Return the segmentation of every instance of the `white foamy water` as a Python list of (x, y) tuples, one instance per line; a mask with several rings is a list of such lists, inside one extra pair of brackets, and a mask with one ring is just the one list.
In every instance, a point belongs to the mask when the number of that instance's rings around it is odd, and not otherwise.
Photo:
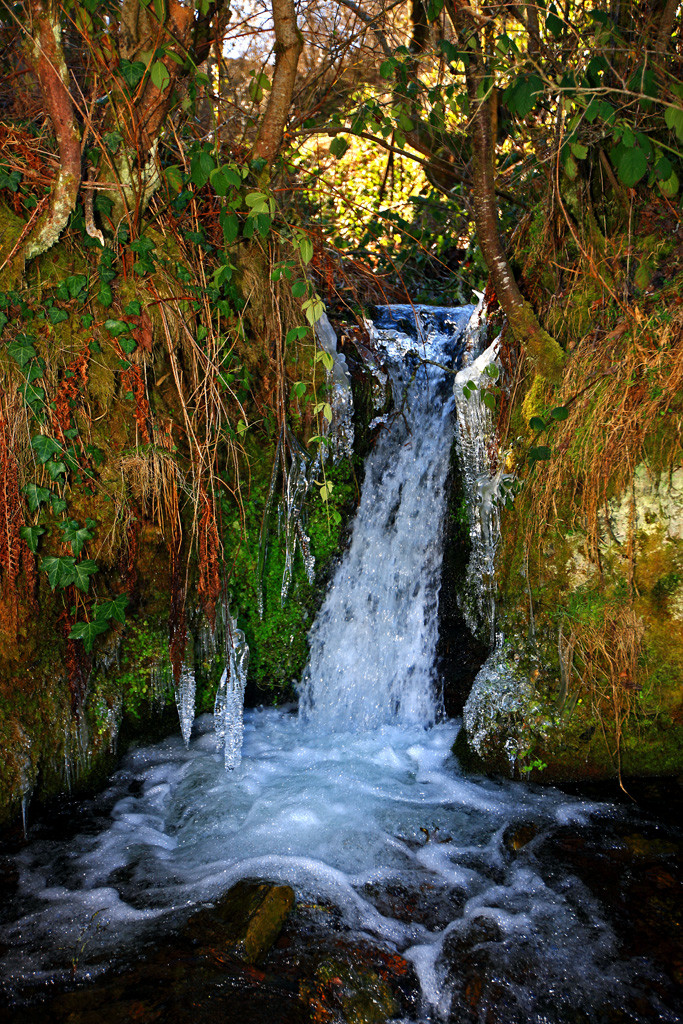
[[(445, 1006), (454, 983), (441, 953), (450, 935), (480, 917), (495, 921), (502, 932), (501, 942), (549, 928), (569, 942), (562, 957), (543, 967), (562, 976), (567, 992), (575, 984), (603, 986), (618, 979), (619, 968), (598, 967), (613, 950), (613, 938), (581, 885), (569, 879), (551, 890), (530, 864), (511, 863), (501, 838), (510, 821), (535, 819), (542, 831), (567, 822), (585, 822), (597, 808), (550, 791), (541, 793), (524, 785), (464, 779), (450, 750), (457, 729), (452, 722), (429, 729), (386, 725), (370, 732), (330, 734), (302, 724), (295, 714), (269, 709), (246, 713), (242, 764), (228, 775), (216, 747), (212, 718), (204, 716), (188, 751), (180, 736), (131, 754), (102, 800), (112, 807), (96, 835), (79, 835), (67, 842), (47, 841), (30, 843), (17, 857), (22, 882), (18, 918), (5, 928), (3, 938), (10, 948), (3, 961), (4, 977), (11, 983), (67, 971), (75, 958), (81, 971), (90, 971), (109, 957), (181, 920), (196, 905), (216, 898), (242, 876), (289, 881), (301, 897), (329, 900), (341, 909), (346, 926), (361, 934), (370, 935), (412, 960), (423, 984), (426, 1008)], [(455, 899), (462, 910), (453, 921), (433, 928), (385, 913), (375, 895), (387, 886), (403, 888), (406, 894), (431, 891), (436, 917), (441, 902)], [(548, 956), (540, 938), (538, 957)]]
[[(40, 839), (27, 844), (14, 858), (21, 878), (14, 902), (1, 909), (5, 950), (0, 966), (10, 992), (57, 976), (88, 976), (118, 957), (134, 954), (245, 876), (290, 882), (300, 899), (328, 900), (339, 908), (342, 927), (412, 961), (421, 984), (422, 1002), (411, 1021), (456, 1021), (468, 992), (462, 953), (485, 956), (504, 987), (507, 1010), (495, 1021), (567, 1022), (629, 992), (634, 965), (619, 959), (617, 943), (599, 907), (584, 885), (565, 871), (549, 871), (535, 852), (555, 829), (610, 816), (612, 810), (531, 786), (464, 777), (451, 751), (458, 723), (439, 721), (438, 681), (434, 672), (445, 475), (452, 433), (452, 392), (448, 375), (437, 367), (420, 365), (414, 353), (441, 363), (455, 359), (469, 341), (463, 331), (471, 310), (430, 312), (417, 332), (408, 307), (383, 316), (377, 345), (384, 350), (397, 406), (368, 462), (362, 502), (350, 544), (311, 636), (311, 664), (302, 692), (303, 716), (272, 708), (245, 713), (241, 763), (238, 759), (241, 725), (229, 750), (219, 749), (212, 717), (199, 719), (187, 749), (181, 736), (130, 753), (105, 794), (92, 804), (85, 827), (67, 840)], [(533, 840), (516, 855), (505, 844), (506, 829), (531, 821)], [(225, 747), (225, 692), (219, 691), (218, 733)]]

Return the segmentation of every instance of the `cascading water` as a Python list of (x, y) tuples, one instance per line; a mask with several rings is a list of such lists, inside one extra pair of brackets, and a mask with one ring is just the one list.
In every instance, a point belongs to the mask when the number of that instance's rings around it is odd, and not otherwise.
[(465, 330), (473, 308), (422, 310), (417, 324), (411, 307), (388, 307), (380, 312), (373, 327), (375, 346), (384, 356), (393, 389), (395, 405), (391, 425), (386, 425), (366, 463), (363, 491), (351, 542), (310, 633), (311, 657), (299, 700), (303, 717), (318, 728), (341, 730), (373, 729), (386, 722), (423, 725), (433, 724), (437, 714), (438, 690), (434, 664), (438, 630), (438, 594), (441, 568), (444, 495), (453, 426), (448, 374), (438, 364), (460, 356), (465, 346)]
[[(302, 716), (276, 708), (246, 712), (242, 739), (241, 717), (230, 717), (240, 701), (246, 651), (232, 620), (229, 665), (217, 697), (216, 727), (225, 749), (218, 755), (211, 716), (198, 719), (188, 750), (180, 737), (131, 752), (103, 795), (90, 806), (86, 826), (61, 840), (44, 834), (15, 853), (16, 893), (0, 910), (5, 927), (0, 954), (6, 994), (15, 999), (57, 979), (88, 979), (110, 964), (133, 958), (162, 932), (181, 926), (193, 909), (217, 898), (241, 877), (258, 877), (289, 882), (303, 905), (334, 905), (337, 932), (403, 958), (417, 973), (421, 993), (403, 1024), (492, 1021), (502, 1024), (574, 1024), (597, 1020), (678, 1020), (654, 966), (622, 952), (599, 903), (586, 885), (548, 854), (559, 832), (574, 837), (595, 820), (606, 834), (617, 816), (615, 809), (518, 783), (464, 777), (452, 753), (458, 723), (438, 721), (439, 702), (434, 669), (444, 479), (450, 443), (453, 402), (448, 373), (438, 368), (475, 342), (464, 330), (470, 311), (421, 311), (417, 326), (410, 307), (380, 313), (376, 341), (394, 390), (394, 407), (368, 463), (362, 501), (350, 544), (311, 636), (311, 663), (301, 694)], [(616, 1003), (625, 1008), (622, 1018), (609, 1016)]]

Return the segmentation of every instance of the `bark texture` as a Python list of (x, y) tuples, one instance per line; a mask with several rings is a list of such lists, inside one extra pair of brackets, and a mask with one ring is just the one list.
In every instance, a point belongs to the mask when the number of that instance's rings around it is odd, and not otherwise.
[(293, 96), (299, 58), (303, 48), (303, 38), (297, 26), (296, 12), (293, 0), (274, 0), (272, 5), (276, 43), (275, 48), (276, 56), (272, 87), (266, 108), (253, 149), (253, 158), (265, 160), (268, 164), (272, 163), (278, 152), (283, 138)]
[(81, 157), (80, 134), (69, 89), (69, 77), (62, 45), (58, 11), (42, 0), (31, 0), (30, 7), (32, 30), (28, 51), (28, 57), (39, 85), (45, 109), (52, 122), (58, 146), (60, 167), (52, 186), (48, 208), (36, 223), (28, 238), (23, 254), (26, 261), (48, 250), (58, 239), (74, 209), (81, 181)]
[[(470, 49), (471, 56), (466, 69), (467, 88), (470, 103), (473, 162), (472, 177), (472, 201), (478, 240), (498, 298), (515, 338), (533, 363), (538, 373), (547, 380), (556, 383), (560, 380), (566, 360), (565, 354), (557, 342), (540, 325), (533, 309), (521, 294), (505, 252), (499, 232), (496, 201), (493, 124), (495, 116), (483, 57), (478, 45)], [(476, 38), (476, 29), (469, 15), (469, 8), (459, 8), (450, 0), (448, 10), (462, 43), (467, 39)]]

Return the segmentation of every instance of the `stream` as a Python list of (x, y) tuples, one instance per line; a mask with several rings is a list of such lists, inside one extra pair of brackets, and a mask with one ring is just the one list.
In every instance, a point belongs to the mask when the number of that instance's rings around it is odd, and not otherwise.
[[(366, 466), (362, 497), (350, 541), (310, 635), (311, 659), (300, 688), (299, 707), (246, 710), (241, 762), (226, 772), (210, 715), (196, 720), (188, 748), (180, 735), (130, 752), (102, 794), (32, 828), (30, 838), (0, 859), (2, 1001), (0, 1021), (62, 1020), (80, 1024), (121, 1020), (234, 1021), (372, 1021), (564, 1024), (570, 1022), (679, 1021), (683, 960), (681, 953), (680, 833), (628, 807), (529, 784), (464, 775), (452, 750), (460, 722), (444, 719), (436, 659), (446, 477), (455, 416), (451, 377), (436, 364), (457, 366), (477, 355), (471, 308), (423, 312), (419, 329), (409, 307), (385, 311), (376, 329), (398, 414), (387, 417)], [(245, 972), (217, 955), (200, 913), (244, 877), (284, 882), (295, 890), (297, 907), (259, 972)], [(473, 518), (473, 543), (495, 544), (485, 504)], [(365, 1001), (337, 994), (355, 986)], [(491, 602), (482, 577), (482, 608)], [(331, 983), (320, 966), (333, 963)]]

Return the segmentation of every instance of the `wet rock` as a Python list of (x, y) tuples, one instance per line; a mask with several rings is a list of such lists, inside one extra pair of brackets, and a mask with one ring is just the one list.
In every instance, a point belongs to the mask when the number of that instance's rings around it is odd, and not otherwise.
[(198, 945), (219, 944), (225, 950), (246, 964), (253, 965), (265, 956), (279, 936), (283, 925), (294, 905), (295, 899), (293, 890), (289, 886), (249, 879), (238, 882), (211, 910), (201, 911), (189, 919), (184, 935)]
[(528, 822), (509, 826), (505, 831), (502, 840), (504, 846), (510, 853), (515, 854), (530, 843), (539, 834), (539, 827), (536, 823)]
[(383, 1024), (398, 1013), (399, 1005), (387, 981), (376, 972), (366, 967), (352, 965), (344, 959), (330, 957), (319, 962), (313, 982), (304, 982), (301, 986), (301, 997), (308, 1005), (315, 1021), (326, 1022), (342, 1019), (346, 1024)]

